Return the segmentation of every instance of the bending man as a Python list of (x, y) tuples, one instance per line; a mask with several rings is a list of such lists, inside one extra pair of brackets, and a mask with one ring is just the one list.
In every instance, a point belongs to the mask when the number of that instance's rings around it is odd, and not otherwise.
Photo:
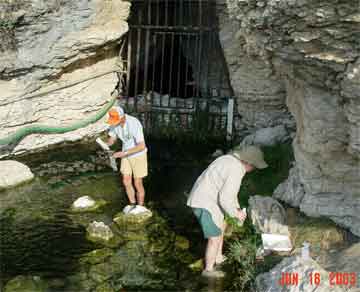
[(242, 179), (247, 172), (251, 172), (255, 168), (263, 169), (267, 167), (262, 151), (257, 147), (253, 146), (249, 146), (244, 148), (237, 147), (229, 154), (221, 156), (211, 163), (204, 172), (200, 176), (195, 183), (188, 198), (187, 205), (192, 207), (204, 233), (204, 237), (208, 239), (205, 254), (205, 269), (202, 274), (203, 276), (214, 277), (223, 277), (224, 273), (214, 269), (215, 264), (220, 264), (225, 260), (222, 251), (225, 226), (224, 213), (243, 221), (246, 217), (246, 213), (241, 210), (237, 197), (241, 184)]
[(120, 171), (122, 175), (122, 181), (125, 187), (130, 204), (123, 209), (124, 213), (128, 213), (137, 209), (142, 210), (146, 209), (141, 207), (137, 207), (137, 205), (144, 206), (145, 192), (143, 184), (143, 178), (147, 176), (148, 172), (147, 159), (147, 150), (144, 138), (143, 128), (139, 120), (132, 116), (125, 114), (121, 107), (118, 106), (111, 109), (108, 113), (109, 118), (108, 118), (107, 122), (110, 126), (109, 135), (110, 137), (107, 143), (109, 146), (113, 145), (118, 137), (122, 142), (122, 151), (116, 152), (112, 155), (116, 158), (121, 158), (121, 166)]

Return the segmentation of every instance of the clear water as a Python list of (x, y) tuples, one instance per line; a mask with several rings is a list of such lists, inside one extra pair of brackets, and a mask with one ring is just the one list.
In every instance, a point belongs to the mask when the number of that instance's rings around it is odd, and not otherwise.
[[(113, 216), (125, 206), (127, 201), (118, 174), (110, 172), (90, 173), (79, 176), (68, 175), (36, 180), (29, 184), (0, 193), (0, 204), (1, 279), (3, 285), (10, 279), (18, 275), (38, 275), (51, 279), (64, 279), (77, 271), (81, 255), (94, 249), (94, 244), (86, 240), (85, 236), (86, 232), (85, 226), (94, 219), (108, 223), (112, 221)], [(189, 191), (194, 181), (205, 165), (189, 165), (181, 167), (159, 165), (153, 164), (149, 176), (145, 182), (147, 192), (146, 199), (166, 221), (173, 231), (188, 238), (191, 243), (190, 252), (197, 258), (202, 258), (204, 243), (200, 229), (190, 211), (185, 205), (186, 198), (184, 194)], [(109, 202), (102, 213), (75, 215), (68, 210), (72, 204), (78, 197), (88, 195), (96, 199), (104, 199)], [(191, 289), (208, 291), (209, 290), (222, 291), (222, 282), (203, 283), (198, 275), (194, 274), (187, 280), (191, 285)], [(62, 291), (67, 291), (66, 286), (62, 286)]]

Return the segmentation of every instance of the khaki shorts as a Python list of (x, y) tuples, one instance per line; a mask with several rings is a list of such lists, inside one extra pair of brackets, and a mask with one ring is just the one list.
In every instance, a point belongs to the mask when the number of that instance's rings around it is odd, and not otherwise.
[(121, 162), (121, 166), (120, 170), (123, 175), (132, 175), (136, 178), (142, 178), (147, 176), (148, 174), (147, 157), (147, 153), (138, 156), (126, 158), (122, 158)]

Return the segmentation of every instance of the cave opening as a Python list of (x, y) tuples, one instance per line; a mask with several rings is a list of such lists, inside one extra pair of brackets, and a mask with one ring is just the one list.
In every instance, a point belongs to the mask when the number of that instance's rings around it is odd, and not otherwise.
[(129, 97), (133, 97), (151, 92), (178, 98), (206, 98), (226, 96), (231, 96), (231, 89), (226, 66), (218, 36), (218, 24), (216, 12), (216, 0), (191, 0), (181, 1), (159, 0), (133, 0), (129, 20), (129, 31), (127, 35), (127, 45), (121, 56), (125, 61), (126, 73), (123, 84), (125, 95)]

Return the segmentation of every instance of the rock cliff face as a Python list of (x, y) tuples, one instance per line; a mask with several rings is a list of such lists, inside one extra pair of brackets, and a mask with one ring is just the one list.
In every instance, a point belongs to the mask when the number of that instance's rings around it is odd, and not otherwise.
[[(222, 4), (226, 6), (226, 19), (222, 21), (221, 38), (229, 68), (233, 87), (238, 99), (239, 112), (243, 115), (243, 121), (254, 127), (287, 122), (285, 102), (296, 122), (296, 136), (293, 143), (299, 179), (305, 191), (303, 210), (314, 215), (314, 209), (307, 210), (306, 206), (319, 205), (316, 194), (330, 194), (338, 193), (354, 197), (354, 207), (360, 205), (360, 21), (359, 1), (346, 0), (330, 0), (324, 1), (298, 0), (229, 0)], [(340, 221), (345, 226), (349, 226), (359, 218), (351, 217)], [(336, 210), (344, 200), (331, 200), (337, 204), (330, 208)], [(335, 217), (343, 215), (330, 211)], [(320, 210), (315, 211), (320, 214)]]
[[(95, 112), (108, 101), (118, 82), (117, 74), (113, 72), (107, 73), (111, 68), (115, 68), (119, 47), (120, 37), (129, 29), (126, 21), (130, 8), (130, 2), (118, 0), (81, 0), (77, 1), (63, 0), (37, 1), (29, 0), (23, 1), (14, 0), (0, 2), (0, 34), (3, 41), (0, 47), (0, 139), (17, 129), (35, 122), (52, 126), (63, 126), (84, 119)], [(79, 130), (60, 135), (31, 135), (25, 138), (12, 152), (17, 153), (34, 149), (66, 140), (76, 140), (104, 129), (103, 123), (98, 123)], [(65, 89), (30, 98), (28, 96), (78, 80), (94, 76), (98, 77)]]

